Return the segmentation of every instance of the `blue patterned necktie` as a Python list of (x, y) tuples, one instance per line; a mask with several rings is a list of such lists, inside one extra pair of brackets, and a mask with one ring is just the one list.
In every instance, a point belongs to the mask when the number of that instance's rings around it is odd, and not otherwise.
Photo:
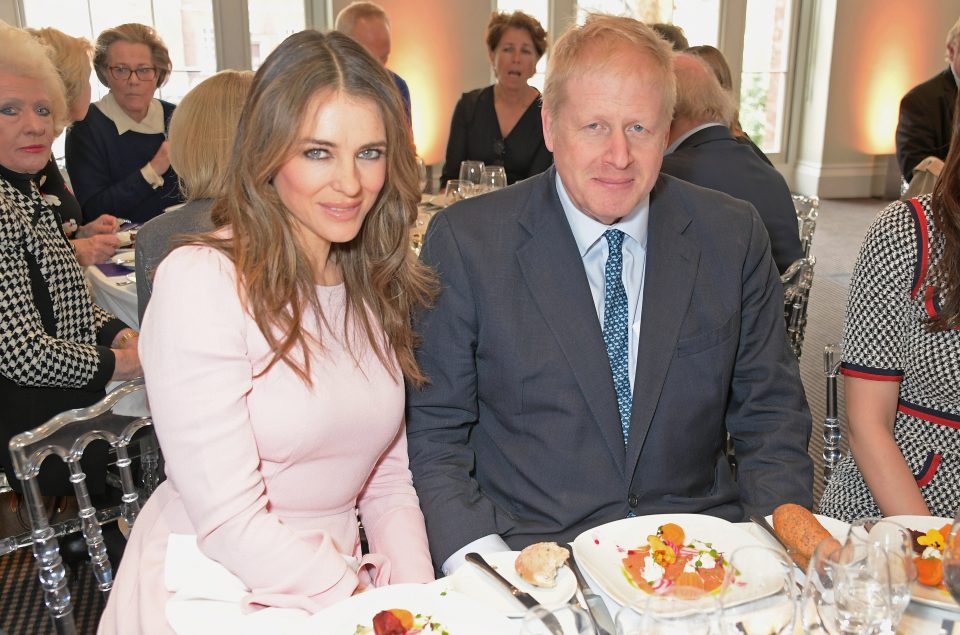
[(622, 256), (623, 231), (611, 228), (602, 234), (608, 243), (609, 251), (605, 266), (605, 279), (603, 336), (612, 373), (619, 409), (624, 440), (625, 445), (628, 440), (632, 402), (629, 378), (629, 330), (627, 297), (622, 278), (623, 263)]

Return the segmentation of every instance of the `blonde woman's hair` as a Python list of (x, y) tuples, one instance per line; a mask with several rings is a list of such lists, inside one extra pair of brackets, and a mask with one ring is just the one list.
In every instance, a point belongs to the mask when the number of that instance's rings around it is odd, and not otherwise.
[(55, 136), (61, 132), (67, 123), (68, 111), (63, 81), (51, 59), (52, 53), (49, 47), (39, 41), (28, 32), (0, 21), (0, 72), (19, 77), (23, 77), (41, 81), (47, 94), (51, 110)]
[(667, 122), (671, 120), (676, 99), (676, 89), (673, 71), (673, 53), (670, 45), (647, 25), (632, 18), (599, 14), (588, 14), (584, 25), (573, 25), (556, 41), (548, 64), (543, 95), (543, 106), (555, 114), (559, 113), (569, 97), (566, 93), (566, 84), (572, 77), (584, 74), (583, 61), (587, 59), (602, 64), (614, 62), (622, 46), (633, 48), (645, 54), (652, 63), (652, 69), (658, 73), (662, 92), (662, 105)]
[(169, 52), (163, 41), (153, 28), (139, 23), (127, 23), (103, 31), (97, 38), (94, 59), (94, 69), (100, 82), (105, 86), (109, 87), (107, 80), (107, 56), (110, 46), (119, 41), (135, 44), (144, 44), (150, 49), (153, 64), (157, 71), (157, 87), (163, 86), (172, 70), (172, 64), (169, 56)]
[(89, 85), (93, 52), (93, 46), (90, 41), (84, 38), (70, 36), (54, 28), (46, 27), (38, 29), (28, 28), (27, 31), (50, 48), (51, 58), (63, 81), (68, 110), (72, 111), (78, 103), (81, 98), (85, 98), (85, 88)]
[(358, 337), (369, 344), (385, 367), (419, 387), (426, 379), (414, 359), (415, 337), (411, 323), (412, 310), (429, 305), (438, 288), (434, 273), (419, 262), (410, 247), (409, 231), (416, 219), (420, 194), (415, 154), (402, 103), (387, 70), (360, 45), (342, 33), (307, 30), (287, 37), (268, 57), (257, 72), (238, 127), (225, 194), (215, 202), (211, 213), (216, 227), (229, 226), (232, 230), (227, 238), (214, 232), (200, 237), (199, 242), (219, 249), (235, 263), (241, 295), (249, 312), (275, 354), (266, 370), (282, 360), (307, 383), (311, 384), (310, 358), (325, 346), (301, 323), (311, 311), (326, 323), (316, 291), (316, 279), (309, 255), (299, 240), (295, 222), (273, 185), (273, 178), (299, 148), (302, 123), (314, 113), (315, 97), (330, 99), (338, 93), (375, 104), (382, 118), (386, 136), (386, 179), (356, 238), (346, 243), (332, 243), (329, 258), (342, 272), (347, 301), (343, 319), (349, 349), (358, 354)]
[(708, 65), (699, 57), (691, 53), (678, 53), (675, 65), (675, 72), (677, 84), (677, 98), (674, 117), (685, 117), (698, 124), (707, 123), (722, 123), (729, 126), (736, 112), (735, 100), (730, 92), (724, 89)]
[(179, 177), (181, 189), (186, 199), (215, 198), (224, 194), (226, 178), (232, 167), (230, 157), (240, 116), (254, 77), (253, 71), (223, 70), (206, 79), (190, 90), (179, 103), (171, 119), (168, 133), (170, 162)]

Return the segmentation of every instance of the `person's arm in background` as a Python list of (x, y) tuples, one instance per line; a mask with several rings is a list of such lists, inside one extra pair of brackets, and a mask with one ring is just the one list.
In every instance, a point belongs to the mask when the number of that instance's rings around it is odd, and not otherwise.
[(469, 97), (465, 93), (456, 105), (452, 118), (446, 151), (445, 160), (440, 179), (440, 188), (442, 192), (447, 180), (458, 179), (461, 162), (468, 159), (467, 154), (468, 124), (466, 117), (466, 102)]

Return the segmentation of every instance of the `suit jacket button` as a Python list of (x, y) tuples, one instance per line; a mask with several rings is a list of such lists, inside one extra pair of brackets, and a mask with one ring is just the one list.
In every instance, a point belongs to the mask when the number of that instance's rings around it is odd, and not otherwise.
[(630, 494), (628, 498), (628, 503), (631, 508), (636, 508), (638, 505), (639, 501), (639, 497), (635, 494)]

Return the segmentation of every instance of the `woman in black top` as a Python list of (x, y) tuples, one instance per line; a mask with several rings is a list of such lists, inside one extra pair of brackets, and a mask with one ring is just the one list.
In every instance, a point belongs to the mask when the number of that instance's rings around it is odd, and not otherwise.
[(441, 180), (441, 187), (447, 180), (459, 178), (460, 163), (465, 160), (483, 161), (487, 165), (505, 166), (508, 185), (543, 172), (554, 162), (544, 143), (540, 111), (540, 92), (527, 83), (535, 72), (537, 63), (546, 50), (546, 32), (536, 19), (520, 11), (511, 14), (494, 13), (487, 27), (486, 38), (490, 58), (497, 80), (494, 85), (464, 93), (454, 111)]

